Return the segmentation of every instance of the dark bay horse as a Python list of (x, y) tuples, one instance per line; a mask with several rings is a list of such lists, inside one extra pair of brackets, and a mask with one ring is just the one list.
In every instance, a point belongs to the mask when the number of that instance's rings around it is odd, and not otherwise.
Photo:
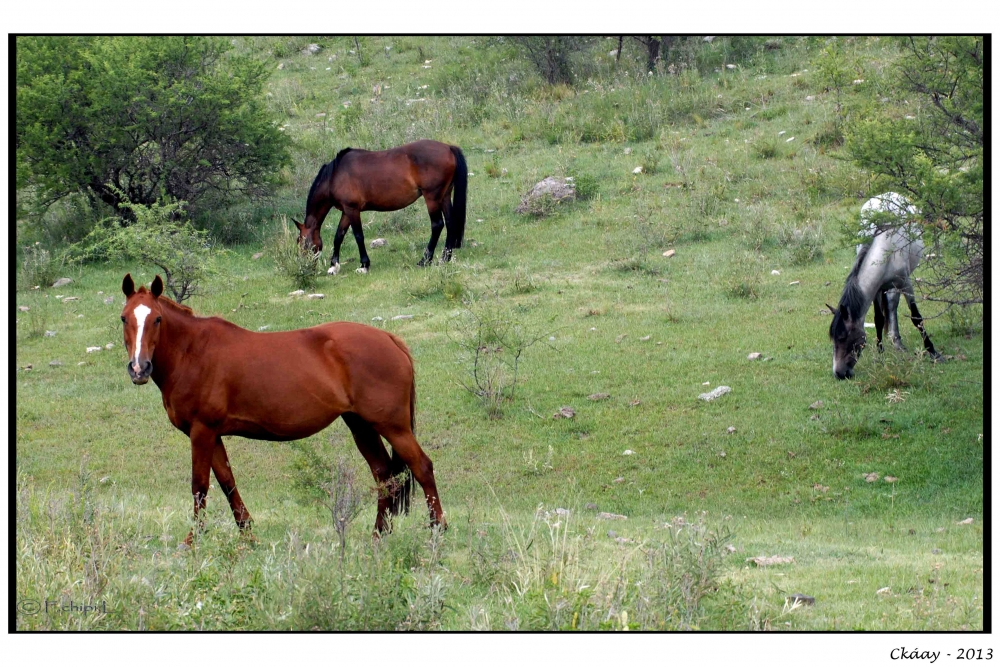
[[(404, 342), (392, 334), (362, 324), (338, 322), (297, 330), (269, 333), (250, 332), (220, 318), (195, 316), (192, 310), (164, 297), (162, 279), (157, 275), (150, 288), (136, 287), (128, 274), (121, 285), (127, 300), (122, 314), (128, 373), (133, 383), (141, 386), (151, 378), (160, 389), (170, 423), (190, 437), (192, 457), (192, 489), (196, 522), (206, 502), (210, 472), (214, 473), (241, 530), (249, 531), (252, 519), (237, 489), (222, 438), (233, 435), (262, 440), (287, 441), (311, 436), (342, 416), (380, 488), (375, 534), (391, 529), (387, 516), (408, 510), (413, 475), (425, 492), (432, 524), (446, 524), (431, 463), (414, 436), (416, 393), (413, 360)], [(383, 436), (392, 446), (391, 456), (382, 443)], [(393, 477), (402, 473), (405, 479), (399, 485)]]
[[(942, 360), (941, 356), (935, 349), (925, 329), (922, 317), (918, 309), (910, 276), (920, 261), (924, 247), (917, 225), (904, 222), (908, 216), (916, 215), (918, 211), (899, 194), (890, 192), (874, 197), (863, 205), (861, 213), (862, 222), (866, 223), (859, 235), (871, 240), (858, 245), (856, 261), (847, 279), (838, 307), (827, 306), (833, 314), (829, 335), (834, 344), (833, 375), (839, 379), (853, 377), (854, 368), (866, 344), (864, 321), (868, 309), (873, 303), (878, 350), (882, 351), (883, 330), (887, 331), (895, 347), (903, 350), (896, 313), (901, 295), (905, 296), (911, 313), (910, 319), (921, 334), (925, 350), (933, 360)], [(888, 214), (904, 223), (889, 224), (884, 230), (874, 220), (881, 214)]]
[(458, 147), (430, 140), (422, 140), (384, 151), (370, 151), (348, 148), (341, 150), (332, 162), (323, 165), (313, 182), (307, 198), (305, 223), (294, 221), (299, 231), (299, 243), (309, 243), (318, 251), (322, 251), (321, 226), (332, 207), (342, 212), (335, 237), (329, 274), (337, 274), (340, 269), (339, 257), (341, 245), (348, 228), (352, 229), (359, 248), (361, 267), (356, 271), (366, 274), (371, 263), (366, 251), (360, 215), (363, 210), (392, 211), (406, 208), (423, 195), (431, 221), (431, 237), (419, 265), (430, 265), (442, 229), (448, 227), (442, 261), (450, 261), (453, 250), (462, 246), (466, 217), (466, 204), (468, 171), (464, 156)]

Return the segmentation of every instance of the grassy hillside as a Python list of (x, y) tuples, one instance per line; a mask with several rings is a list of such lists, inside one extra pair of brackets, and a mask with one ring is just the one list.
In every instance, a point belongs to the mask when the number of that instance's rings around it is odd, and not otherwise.
[[(126, 271), (148, 285), (154, 267), (88, 265), (68, 270), (71, 285), (18, 292), (16, 367), (18, 599), (106, 601), (108, 613), (18, 615), (20, 628), (571, 629), (982, 629), (983, 345), (981, 333), (954, 316), (929, 319), (928, 332), (950, 362), (935, 365), (913, 354), (921, 340), (908, 321), (900, 324), (909, 353), (864, 354), (855, 381), (834, 381), (824, 303), (835, 303), (854, 254), (848, 231), (875, 184), (836, 156), (843, 114), (877, 103), (904, 108), (891, 92), (892, 47), (874, 39), (848, 39), (843, 48), (863, 70), (848, 90), (826, 90), (819, 40), (784, 39), (755, 49), (724, 39), (691, 47), (672, 72), (649, 76), (631, 51), (616, 63), (611, 39), (588, 55), (575, 86), (545, 86), (507, 43), (484, 38), (235, 39), (275, 64), (268, 97), (295, 143), (293, 163), (272, 206), (221, 212), (210, 228), (230, 245), (204, 295), (190, 301), (197, 313), (219, 315), (250, 329), (282, 330), (345, 319), (384, 327), (407, 340), (418, 365), (418, 439), (433, 460), (450, 531), (428, 532), (422, 497), (393, 533), (373, 546), (374, 497), (351, 527), (344, 555), (326, 510), (316, 502), (315, 472), (345, 455), (365, 481), (368, 473), (342, 422), (298, 444), (232, 439), (227, 448), (259, 542), (240, 541), (221, 493), (209, 492), (209, 530), (192, 552), (175, 551), (190, 524), (190, 459), (187, 439), (169, 425), (155, 386), (133, 387), (123, 369), (120, 280)], [(462, 146), (471, 174), (466, 244), (450, 265), (416, 268), (430, 231), (422, 200), (403, 212), (363, 214), (366, 239), (386, 238), (387, 246), (371, 250), (371, 274), (357, 276), (357, 247), (348, 235), (341, 256), (347, 271), (317, 284), (324, 300), (298, 300), (274, 265), (271, 240), (280, 215), (301, 217), (309, 185), (320, 165), (344, 147), (384, 148), (427, 137)], [(489, 310), (538, 340), (521, 358), (515, 396), (494, 420), (467, 385), (472, 365), (463, 345), (462, 319)], [(579, 197), (538, 218), (514, 213), (523, 194), (545, 176), (574, 179)], [(733, 391), (710, 404), (696, 397), (722, 384)], [(760, 567), (747, 559), (778, 555), (794, 562)], [(816, 597), (811, 607), (786, 604), (793, 592)], [(563, 405), (576, 410), (573, 419), (552, 418)], [(325, 228), (328, 262), (335, 218)]]

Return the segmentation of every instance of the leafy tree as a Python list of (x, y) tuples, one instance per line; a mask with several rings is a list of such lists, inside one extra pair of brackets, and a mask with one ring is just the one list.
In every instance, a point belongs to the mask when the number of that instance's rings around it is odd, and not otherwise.
[[(117, 218), (107, 218), (98, 223), (83, 241), (69, 248), (68, 257), (79, 260), (98, 260), (152, 264), (163, 272), (167, 288), (179, 304), (201, 291), (202, 282), (213, 272), (213, 260), (218, 251), (213, 248), (205, 231), (195, 229), (184, 217), (184, 202), (157, 203), (147, 206), (125, 200), (120, 205), (123, 212), (129, 212), (133, 220), (132, 224), (125, 226), (120, 225)], [(112, 188), (113, 194), (122, 199), (123, 193)]]
[[(230, 52), (230, 45), (225, 39), (192, 37), (18, 37), (16, 44), (16, 149), (18, 213), (44, 212), (50, 204), (78, 192), (117, 210), (122, 201), (148, 206), (166, 196), (189, 202), (192, 214), (227, 204), (239, 197), (257, 198), (271, 193), (273, 175), (288, 161), (286, 136), (279, 132), (263, 102), (262, 91), (269, 72), (262, 61)], [(135, 215), (127, 208), (122, 215), (131, 222)]]
[(861, 167), (875, 174), (878, 189), (902, 192), (919, 207), (930, 276), (923, 281), (926, 298), (958, 305), (983, 303), (984, 197), (984, 38), (975, 36), (951, 36), (947, 37), (909, 37), (901, 39), (902, 54), (897, 70), (911, 104), (854, 122), (847, 131), (846, 153)]

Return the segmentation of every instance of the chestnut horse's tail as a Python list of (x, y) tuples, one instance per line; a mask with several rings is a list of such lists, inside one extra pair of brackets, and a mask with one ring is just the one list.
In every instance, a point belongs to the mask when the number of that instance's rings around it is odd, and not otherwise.
[(448, 222), (448, 240), (453, 242), (453, 248), (461, 248), (466, 222), (466, 212), (467, 190), (468, 168), (462, 151), (457, 146), (449, 146), (456, 160), (456, 168), (453, 180), (454, 186), (453, 204), (450, 218)]
[[(394, 477), (403, 474), (402, 484), (399, 492), (394, 494), (390, 510), (393, 514), (408, 513), (413, 490), (413, 477), (412, 472), (403, 460), (395, 455), (395, 451), (390, 451), (390, 474)], [(397, 347), (406, 355), (411, 367), (411, 379), (409, 395), (410, 419), (411, 430), (415, 433), (415, 412), (416, 400), (415, 367), (411, 353), (405, 343), (398, 337), (390, 333), (386, 332)]]

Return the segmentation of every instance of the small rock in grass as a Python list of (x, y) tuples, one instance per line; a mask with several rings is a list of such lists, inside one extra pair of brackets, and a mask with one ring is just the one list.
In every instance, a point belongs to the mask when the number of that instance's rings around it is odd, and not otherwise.
[(563, 508), (556, 508), (555, 510), (555, 514), (559, 516), (569, 516), (570, 514), (570, 510)]
[(553, 419), (562, 419), (560, 418), (570, 419), (575, 417), (575, 410), (571, 407), (567, 406), (559, 407), (559, 410), (553, 414)]
[(414, 316), (411, 314), (407, 314), (405, 315), (400, 315), (394, 316), (391, 318), (393, 321), (402, 320), (412, 319)]
[(30, 311), (30, 307), (28, 306), (19, 306), (18, 309), (21, 312), (28, 312)]
[(289, 296), (301, 296), (305, 294), (305, 290), (299, 289), (288, 293)]
[(668, 257), (673, 257), (676, 253), (675, 249), (668, 249), (662, 254), (664, 258), (665, 257), (670, 258)]
[(77, 363), (77, 366), (82, 366), (87, 365), (87, 362), (83, 361)]
[(309, 294), (307, 295), (307, 299), (323, 299), (325, 298), (325, 294), (319, 293), (312, 293), (314, 294)]
[(703, 382), (702, 385), (705, 386), (710, 386), (711, 383), (709, 382)]
[(598, 508), (597, 504), (593, 503), (588, 503), (585, 505), (585, 509), (592, 511), (596, 511)]
[(721, 458), (726, 458), (726, 453), (723, 451), (722, 451), (718, 453), (718, 456)]
[(114, 297), (109, 297), (105, 299), (104, 298), (103, 303), (106, 305), (110, 305), (114, 303)]
[(726, 432), (731, 435), (731, 434), (735, 433), (737, 429), (733, 426), (731, 426), (727, 428)]
[(898, 478), (891, 476), (886, 476), (883, 478), (885, 482), (889, 483), (893, 483), (898, 481)]
[(973, 523), (974, 519), (971, 517), (958, 522), (957, 521), (957, 525), (969, 525)]
[(109, 343), (104, 346), (105, 351), (106, 350), (110, 350), (114, 348), (114, 344), (113, 343)]
[(103, 485), (112, 484), (113, 484), (113, 479), (109, 476), (105, 476), (99, 479), (99, 483)]
[(387, 242), (384, 238), (377, 238), (372, 240), (370, 244), (371, 249), (377, 248), (385, 246)]
[(868, 483), (873, 483), (879, 480), (880, 475), (876, 472), (871, 472), (873, 473), (868, 473), (864, 475), (865, 481)]
[(778, 270), (772, 270), (771, 273), (771, 275), (775, 276), (779, 276), (780, 275), (780, 271)]
[(615, 342), (620, 344), (627, 336), (627, 334), (620, 334), (620, 335), (616, 337)]
[(252, 259), (254, 260), (258, 260), (262, 257), (264, 253), (263, 252), (259, 252), (252, 255)]
[(597, 518), (605, 520), (627, 520), (628, 517), (624, 515), (616, 514), (606, 512), (602, 512), (597, 514)]
[(645, 342), (651, 340), (651, 336), (648, 335), (640, 338), (639, 339), (640, 341)]
[(641, 400), (639, 399), (633, 399), (628, 403), (629, 407), (635, 407), (641, 404)]
[(786, 600), (792, 604), (814, 605), (815, 601), (815, 597), (808, 596), (800, 593), (796, 593), (792, 595), (787, 597)]
[(822, 400), (817, 400), (816, 402), (812, 403), (809, 407), (810, 410), (818, 410), (822, 408), (824, 404)]
[(794, 563), (794, 557), (784, 557), (776, 555), (771, 556), (759, 556), (746, 559), (746, 562), (752, 562), (759, 567), (764, 567), (774, 565), (781, 565)]
[(633, 450), (627, 449), (623, 452), (623, 455), (630, 456), (630, 455), (634, 455), (635, 453)]
[(789, 283), (789, 286), (799, 285), (800, 283), (801, 282), (797, 280)]
[(58, 367), (63, 365), (62, 361), (57, 360), (53, 360), (48, 364), (52, 367)]
[(632, 149), (631, 147), (627, 147), (623, 149), (623, 154), (628, 155), (629, 155), (632, 153)]
[(60, 278), (52, 284), (52, 288), (58, 288), (72, 283), (72, 280), (68, 278)]
[(53, 337), (57, 335), (57, 331), (52, 331), (46, 330), (44, 333), (44, 337)]
[(640, 166), (637, 167), (632, 170), (633, 175), (634, 174), (640, 174), (643, 172), (643, 168)]
[(371, 321), (374, 322), (381, 322), (385, 319), (379, 316), (374, 316)]
[(79, 297), (73, 296), (68, 296), (70, 297), (66, 297), (62, 300), (64, 304), (65, 303), (79, 300)]
[(628, 538), (620, 537), (615, 537), (614, 539), (616, 543), (623, 544), (630, 544), (634, 543), (634, 540)]
[(92, 353), (101, 351), (103, 349), (99, 346), (90, 346), (86, 348), (86, 352), (88, 353)]
[(258, 331), (261, 332), (268, 330), (271, 328), (270, 325), (263, 325), (259, 327), (258, 326)]
[(747, 357), (748, 360), (758, 360), (762, 358), (762, 353), (758, 352), (751, 352)]
[(876, 592), (877, 595), (886, 595), (891, 594), (891, 588), (887, 586), (879, 589)]
[(704, 393), (699, 395), (698, 398), (707, 402), (713, 401), (722, 396), (730, 392), (731, 392), (731, 387), (725, 386), (720, 386), (710, 392)]
[(610, 398), (610, 393), (595, 393), (588, 396), (588, 399), (592, 401), (599, 401), (606, 400)]
[(613, 483), (619, 484), (625, 482), (625, 478), (623, 477), (618, 477), (613, 480)]

